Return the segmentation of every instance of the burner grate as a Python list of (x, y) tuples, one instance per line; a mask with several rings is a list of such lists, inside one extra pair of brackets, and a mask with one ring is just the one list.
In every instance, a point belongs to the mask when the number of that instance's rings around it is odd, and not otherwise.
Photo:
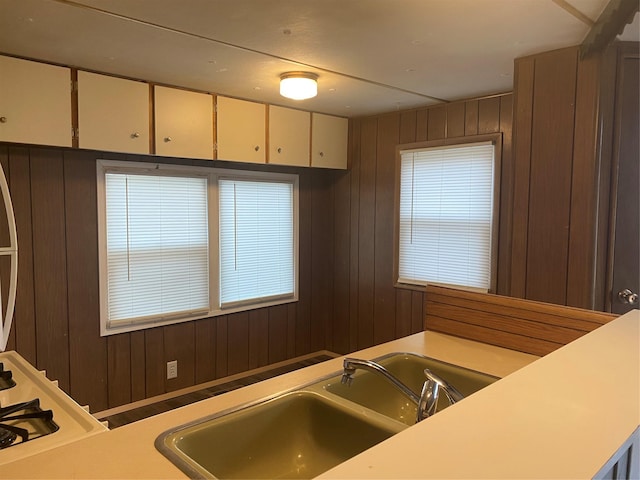
[(4, 370), (4, 364), (0, 361), (0, 390), (5, 390), (16, 386), (16, 382), (13, 379), (11, 370)]
[(6, 407), (0, 408), (0, 449), (9, 447), (53, 433), (59, 429), (58, 425), (53, 421), (53, 412), (50, 410), (41, 410), (39, 398), (30, 401), (20, 403)]

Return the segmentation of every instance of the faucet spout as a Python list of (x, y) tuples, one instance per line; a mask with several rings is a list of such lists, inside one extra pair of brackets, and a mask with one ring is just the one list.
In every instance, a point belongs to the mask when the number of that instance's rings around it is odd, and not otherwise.
[(418, 405), (420, 401), (420, 396), (393, 375), (385, 368), (374, 361), (351, 358), (346, 358), (343, 364), (344, 370), (341, 381), (344, 384), (350, 385), (352, 383), (354, 374), (357, 369), (363, 369), (380, 375), (393, 385), (414, 403)]
[(417, 406), (417, 410), (416, 423), (436, 413), (436, 409), (440, 391), (444, 391), (450, 405), (463, 399), (464, 397), (457, 389), (448, 382), (428, 369), (424, 370), (426, 380), (419, 395), (392, 374), (383, 366), (373, 361), (354, 358), (345, 358), (343, 365), (343, 374), (341, 379), (341, 383), (349, 385), (353, 382), (355, 372), (359, 369), (365, 370), (382, 376), (402, 393)]

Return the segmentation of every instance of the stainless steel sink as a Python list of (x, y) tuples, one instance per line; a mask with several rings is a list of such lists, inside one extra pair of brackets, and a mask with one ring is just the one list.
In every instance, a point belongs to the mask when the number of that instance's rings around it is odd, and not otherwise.
[(214, 418), (205, 419), (166, 432), (156, 440), (156, 447), (186, 473), (193, 478), (311, 478), (354, 456), (400, 431), (402, 427), (386, 419), (368, 416), (344, 401), (332, 401), (313, 391), (297, 391)]
[[(354, 376), (354, 380), (350, 386), (341, 383), (341, 377), (336, 377), (325, 383), (324, 387), (327, 392), (366, 407), (407, 425), (413, 425), (416, 420), (416, 405), (382, 377), (373, 373), (364, 371), (357, 371)], [(398, 379), (419, 395), (423, 384), (425, 380), (424, 369), (428, 368), (454, 386), (466, 397), (498, 380), (498, 378), (478, 372), (423, 356), (409, 353), (393, 353), (374, 360), (385, 368)], [(436, 411), (440, 411), (450, 405), (443, 395), (439, 400)]]

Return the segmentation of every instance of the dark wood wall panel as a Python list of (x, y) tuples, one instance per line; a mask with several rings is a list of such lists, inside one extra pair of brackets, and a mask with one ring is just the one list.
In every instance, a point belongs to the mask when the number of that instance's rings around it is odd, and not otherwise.
[(358, 199), (359, 203), (358, 246), (358, 278), (357, 282), (358, 296), (358, 348), (364, 348), (374, 344), (374, 326), (373, 321), (374, 309), (375, 281), (375, 227), (376, 213), (375, 209), (378, 126), (378, 118), (369, 117), (362, 121), (361, 132), (360, 174)]
[[(70, 149), (59, 149), (1, 144), (0, 159), (7, 174), (14, 203), (20, 248), (18, 292), (10, 345), (53, 378), (81, 404), (89, 404), (94, 412), (169, 392), (320, 350), (332, 339), (334, 302), (334, 185), (339, 175), (349, 183), (347, 172), (283, 168), (279, 170), (300, 173), (299, 302), (295, 303), (104, 337), (99, 332), (99, 308), (97, 208), (95, 160), (99, 158), (119, 160), (148, 161), (149, 157)], [(166, 380), (166, 362), (178, 360), (178, 378)], [(346, 337), (345, 348), (349, 348), (348, 306), (343, 312), (342, 337)], [(342, 218), (342, 235), (347, 242), (351, 219), (347, 216)], [(157, 158), (162, 162), (208, 164), (196, 161)], [(218, 162), (215, 166), (244, 168), (240, 165)], [(341, 259), (349, 270), (349, 255)]]
[(573, 157), (571, 188), (570, 224), (568, 254), (566, 304), (591, 308), (595, 308), (595, 297), (593, 289), (595, 270), (594, 253), (596, 249), (596, 238), (593, 234), (585, 236), (584, 232), (595, 231), (597, 227), (597, 219), (593, 212), (597, 211), (598, 195), (599, 165), (595, 147), (598, 125), (598, 98), (600, 57), (592, 57), (578, 63)]
[(399, 142), (400, 114), (390, 114), (379, 119), (378, 124), (376, 179), (375, 192), (375, 230), (374, 239), (375, 243), (374, 258), (374, 343), (379, 344), (395, 338), (396, 322), (396, 294), (395, 289), (389, 279), (393, 277), (393, 255), (388, 254), (394, 251), (395, 185), (395, 150)]
[[(311, 234), (314, 247), (311, 252), (311, 279), (310, 288), (311, 298), (310, 351), (322, 350), (327, 342), (327, 335), (332, 329), (331, 317), (333, 300), (333, 290), (332, 286), (333, 274), (333, 172), (326, 170), (320, 170), (312, 177), (311, 200)], [(284, 327), (287, 323), (282, 323), (282, 337), (286, 338)], [(286, 356), (286, 347), (281, 360)], [(286, 315), (286, 311), (282, 312)]]
[(62, 150), (47, 150), (43, 149), (38, 156), (31, 156), (31, 186), (33, 241), (33, 253), (36, 331), (37, 359), (37, 368), (46, 369), (50, 378), (57, 379), (62, 389), (69, 390), (69, 364), (70, 340), (68, 334), (67, 278), (66, 257), (64, 171), (63, 154)]
[(510, 282), (512, 242), (513, 208), (514, 166), (512, 148), (513, 96), (505, 96), (500, 99), (499, 125), (497, 131), (502, 132), (503, 148), (502, 152), (499, 219), (498, 246), (498, 265), (496, 291), (506, 294), (510, 292)]
[(244, 371), (249, 369), (249, 312), (241, 312), (235, 314), (229, 315), (229, 320), (227, 326), (227, 343), (234, 346), (228, 352), (228, 374), (230, 375)]
[[(299, 299), (297, 305), (296, 344), (296, 355), (302, 355), (310, 351), (311, 317), (312, 260), (312, 252), (311, 245), (313, 240), (312, 229), (312, 218), (311, 214), (312, 208), (312, 179), (305, 175), (299, 177), (299, 267)], [(264, 362), (268, 361), (268, 349), (264, 358)], [(265, 327), (268, 329), (268, 319)]]
[[(165, 379), (164, 391), (166, 392), (181, 389), (195, 384), (195, 362), (194, 355), (195, 347), (194, 326), (193, 322), (186, 322), (165, 327), (161, 330), (163, 333), (163, 344), (164, 356), (161, 365)], [(178, 374), (177, 378), (171, 379), (166, 379), (166, 366), (167, 362), (175, 360), (178, 362)]]
[(447, 105), (447, 138), (460, 137), (465, 135), (465, 102), (459, 102)]
[(524, 297), (526, 285), (528, 226), (529, 212), (529, 184), (531, 160), (531, 129), (533, 113), (533, 87), (534, 61), (531, 57), (516, 61), (514, 80), (513, 159), (514, 165), (512, 231), (510, 281), (510, 295), (517, 297)]
[(608, 217), (608, 201), (609, 165), (605, 158), (607, 151), (602, 127), (611, 99), (603, 96), (600, 82), (607, 64), (602, 54), (580, 61), (577, 46), (516, 60), (515, 69), (513, 213), (511, 231), (511, 267), (508, 280), (511, 296), (590, 309), (603, 307), (603, 255), (607, 242), (603, 221)]
[(334, 246), (333, 259), (333, 311), (330, 319), (332, 335), (328, 339), (326, 346), (327, 350), (348, 352), (350, 349), (350, 284), (351, 280), (349, 259), (351, 250), (350, 231), (351, 198), (349, 186), (351, 181), (349, 172), (341, 172), (335, 177), (334, 200), (334, 210), (333, 227), (334, 235), (333, 242)]
[[(130, 354), (131, 362), (130, 366), (131, 402), (142, 400), (146, 397), (146, 387), (145, 383), (146, 369), (145, 346), (145, 338), (144, 331), (138, 331), (130, 333)], [(93, 407), (97, 410), (99, 408)]]
[[(351, 181), (342, 187), (349, 189), (348, 194), (350, 198), (350, 231), (348, 259), (349, 265), (349, 339), (349, 351), (357, 350), (358, 345), (359, 289), (359, 257), (358, 253), (359, 243), (359, 215), (360, 207), (359, 202), (362, 134), (362, 121), (358, 119), (349, 121), (349, 163), (350, 169), (348, 173)], [(337, 351), (338, 346), (337, 342), (333, 342)], [(344, 251), (339, 254), (344, 256)]]
[(69, 341), (70, 390), (96, 409), (103, 409), (108, 407), (105, 402), (107, 387), (107, 340), (100, 337), (99, 323), (87, 320), (99, 318), (99, 294), (97, 252), (97, 203), (96, 190), (93, 186), (96, 173), (94, 162), (88, 152), (65, 151), (64, 166), (66, 241), (68, 300)]
[(207, 382), (216, 379), (216, 355), (217, 333), (216, 327), (214, 319), (208, 318), (209, 319), (196, 320), (194, 328), (195, 332), (195, 380), (196, 384)]
[[(107, 340), (107, 348), (108, 358), (107, 367), (108, 389), (107, 406), (114, 406), (132, 402), (131, 391), (130, 371), (131, 369), (131, 357), (130, 338), (129, 334), (120, 334), (111, 336)], [(73, 393), (76, 397), (80, 397), (81, 392)], [(106, 408), (102, 406), (99, 408)]]
[(465, 103), (465, 123), (464, 134), (467, 136), (474, 135), (478, 134), (478, 126), (479, 104), (479, 100), (473, 100)]
[[(396, 145), (461, 136), (473, 134), (501, 132), (503, 137), (502, 185), (508, 187), (513, 183), (513, 166), (511, 158), (511, 142), (512, 96), (507, 94), (484, 99), (466, 101), (350, 120), (350, 170), (342, 174), (346, 177), (334, 182), (335, 215), (334, 224), (340, 226), (339, 234), (334, 235), (334, 320), (331, 335), (327, 343), (335, 352), (344, 353), (424, 330), (424, 293), (420, 290), (411, 290), (395, 287), (393, 273), (394, 251), (395, 183)], [(509, 240), (511, 205), (501, 202), (500, 237)], [(499, 244), (498, 278), (508, 272), (510, 265), (510, 245)], [(500, 289), (508, 287), (507, 281), (502, 281)], [(349, 332), (349, 345), (344, 337)], [(348, 300), (348, 305), (337, 300)], [(348, 282), (344, 277), (348, 271)]]
[[(271, 363), (281, 362), (287, 359), (287, 345), (286, 341), (287, 335), (287, 305), (280, 305), (269, 309), (269, 323), (268, 338), (269, 342), (268, 357), (268, 362)], [(324, 338), (321, 337), (322, 346), (324, 344)]]
[[(249, 312), (249, 368), (257, 368), (268, 364), (269, 352), (269, 312), (264, 309), (254, 310)], [(303, 342), (308, 346), (308, 340), (305, 335)], [(301, 324), (307, 327), (308, 334), (308, 321)]]
[(534, 77), (535, 92), (533, 105), (534, 115), (532, 129), (532, 137), (527, 262), (528, 268), (527, 275), (526, 298), (560, 304), (566, 303), (566, 293), (568, 250), (568, 232), (570, 213), (570, 198), (575, 106), (577, 51), (572, 49), (555, 55), (544, 56), (537, 59)]
[[(164, 393), (166, 373), (166, 367), (164, 363), (164, 337), (162, 328), (153, 328), (144, 331), (145, 339), (145, 382), (146, 396), (151, 397)], [(128, 333), (121, 335), (131, 336)], [(111, 403), (110, 407), (116, 406)]]
[[(228, 316), (224, 315), (222, 316), (216, 317), (215, 321), (216, 325), (216, 377), (223, 377), (228, 375), (228, 347), (229, 349), (228, 340)], [(233, 344), (231, 348), (235, 347)]]

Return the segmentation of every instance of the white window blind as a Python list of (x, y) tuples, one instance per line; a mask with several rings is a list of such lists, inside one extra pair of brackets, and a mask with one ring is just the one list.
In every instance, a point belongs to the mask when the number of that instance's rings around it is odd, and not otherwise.
[(295, 292), (295, 252), (294, 229), (294, 186), (292, 182), (280, 182), (227, 178), (220, 178), (218, 182), (219, 200), (220, 284), (220, 306), (225, 309), (245, 303), (255, 303), (256, 300), (267, 301), (279, 298), (293, 297)]
[(145, 322), (209, 311), (209, 258), (207, 189), (208, 178), (169, 175), (165, 173), (151, 174), (107, 173), (105, 175), (108, 314), (107, 326)]
[(438, 283), (489, 290), (491, 279), (491, 257), (494, 165), (494, 147), (491, 142), (401, 151), (399, 255), (398, 267), (399, 283), (417, 284)]

